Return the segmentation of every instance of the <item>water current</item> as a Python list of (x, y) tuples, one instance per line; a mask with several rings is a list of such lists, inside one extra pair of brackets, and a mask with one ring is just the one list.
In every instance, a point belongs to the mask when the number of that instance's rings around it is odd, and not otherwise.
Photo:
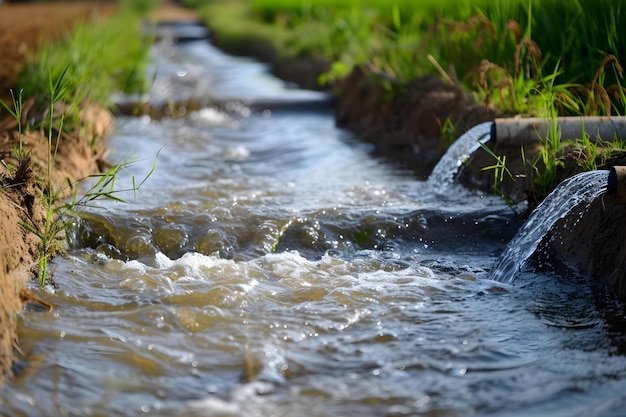
[[(54, 285), (32, 291), (55, 307), (49, 312), (30, 304), (20, 317), (21, 360), (14, 380), (0, 391), (1, 416), (473, 416), (619, 416), (626, 407), (626, 361), (623, 334), (615, 330), (624, 315), (608, 291), (579, 277), (520, 270), (515, 286), (488, 278), (490, 271), (521, 223), (500, 200), (447, 183), (445, 192), (433, 192), (433, 181), (417, 182), (410, 172), (372, 156), (372, 149), (334, 125), (332, 109), (323, 110), (324, 94), (296, 90), (269, 76), (264, 65), (223, 54), (203, 40), (176, 45), (162, 44), (154, 47), (155, 101), (176, 93), (176, 99), (205, 99), (205, 107), (172, 119), (118, 117), (117, 131), (110, 141), (113, 162), (139, 157), (129, 170), (139, 177), (148, 172), (158, 151), (157, 169), (137, 195), (123, 194), (128, 203), (99, 202), (99, 207), (86, 208), (72, 230), (72, 247), (51, 266)], [(119, 178), (120, 188), (131, 180)]]

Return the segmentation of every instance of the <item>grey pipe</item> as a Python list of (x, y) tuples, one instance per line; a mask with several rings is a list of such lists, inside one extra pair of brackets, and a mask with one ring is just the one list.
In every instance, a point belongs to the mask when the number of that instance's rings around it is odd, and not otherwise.
[[(585, 117), (560, 117), (555, 119), (560, 131), (562, 140), (572, 140), (581, 138), (583, 129), (589, 136), (592, 141), (600, 139), (606, 141), (612, 141), (616, 138), (626, 139), (626, 117), (622, 116), (614, 117), (602, 117), (589, 116)], [(495, 119), (492, 126), (491, 139), (504, 146), (518, 146), (521, 144), (537, 142), (546, 138), (552, 129), (552, 118), (526, 118), (514, 117)]]
[(626, 166), (613, 166), (610, 170), (608, 179), (607, 190), (607, 194), (614, 195), (616, 204), (625, 205), (626, 203)]

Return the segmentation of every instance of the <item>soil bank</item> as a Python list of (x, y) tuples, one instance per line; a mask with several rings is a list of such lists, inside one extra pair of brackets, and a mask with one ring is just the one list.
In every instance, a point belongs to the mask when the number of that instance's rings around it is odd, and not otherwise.
[[(41, 179), (46, 177), (47, 169), (48, 150), (43, 131), (26, 132), (21, 138), (27, 152), (31, 152), (33, 157), (24, 162), (17, 161), (13, 155), (13, 149), (19, 138), (17, 123), (4, 109), (0, 113), (0, 385), (12, 375), (12, 365), (19, 350), (16, 332), (19, 314), (25, 302), (35, 302), (28, 292), (27, 283), (36, 276), (39, 238), (25, 229), (20, 222), (24, 222), (37, 229), (42, 228), (46, 212), (42, 198), (43, 183)], [(68, 36), (76, 25), (99, 19), (105, 19), (116, 11), (116, 3), (111, 1), (89, 1), (85, 2), (64, 2), (0, 3), (0, 96), (6, 103), (11, 101), (10, 89), (14, 88), (18, 74), (26, 61), (37, 49), (40, 44), (56, 41)], [(82, 179), (97, 171), (104, 164), (105, 140), (100, 140), (94, 148), (88, 144), (96, 137), (106, 139), (114, 130), (114, 118), (109, 110), (85, 104), (81, 114), (81, 132), (62, 136), (54, 162), (52, 183), (64, 184)], [(155, 20), (195, 19), (194, 14), (165, 1), (149, 17)], [(25, 114), (29, 109), (29, 101), (24, 102)]]

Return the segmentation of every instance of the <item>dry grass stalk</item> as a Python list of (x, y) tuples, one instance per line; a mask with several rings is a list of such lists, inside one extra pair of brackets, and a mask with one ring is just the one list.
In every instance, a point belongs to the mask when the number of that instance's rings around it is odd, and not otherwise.
[[(514, 84), (505, 68), (504, 68), (485, 59), (483, 59), (477, 71), (478, 75), (478, 84), (486, 93), (484, 106), (489, 107), (491, 103), (491, 96), (493, 92), (497, 90), (500, 96), (500, 100), (504, 103), (507, 101), (505, 93), (508, 90), (511, 103), (515, 109), (517, 103)], [(495, 73), (495, 76), (487, 77), (491, 73)]]
[(611, 99), (611, 94), (616, 99), (620, 99), (620, 94), (626, 92), (625, 88), (617, 84), (615, 84), (605, 87), (602, 84), (600, 78), (609, 64), (613, 66), (616, 71), (619, 78), (623, 80), (624, 71), (622, 66), (614, 55), (608, 54), (603, 60), (597, 70), (591, 83), (577, 88), (575, 92), (582, 97), (587, 106), (586, 113), (591, 114), (603, 113), (610, 117), (612, 112)]

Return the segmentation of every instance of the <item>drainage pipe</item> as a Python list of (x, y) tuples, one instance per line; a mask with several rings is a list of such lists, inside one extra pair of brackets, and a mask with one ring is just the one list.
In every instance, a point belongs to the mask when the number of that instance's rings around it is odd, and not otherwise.
[(608, 180), (607, 189), (607, 194), (615, 195), (615, 204), (626, 205), (626, 166), (614, 166), (610, 168)]
[[(599, 139), (612, 142), (615, 138), (626, 139), (626, 117), (622, 116), (614, 117), (604, 117), (589, 116), (585, 117), (560, 117), (555, 119), (561, 135), (561, 140), (572, 140), (582, 138), (583, 128), (592, 142)], [(514, 117), (512, 118), (499, 118), (494, 120), (491, 133), (491, 139), (504, 146), (513, 146), (518, 147), (522, 144), (537, 142), (545, 139), (552, 130), (553, 118), (528, 118)]]

